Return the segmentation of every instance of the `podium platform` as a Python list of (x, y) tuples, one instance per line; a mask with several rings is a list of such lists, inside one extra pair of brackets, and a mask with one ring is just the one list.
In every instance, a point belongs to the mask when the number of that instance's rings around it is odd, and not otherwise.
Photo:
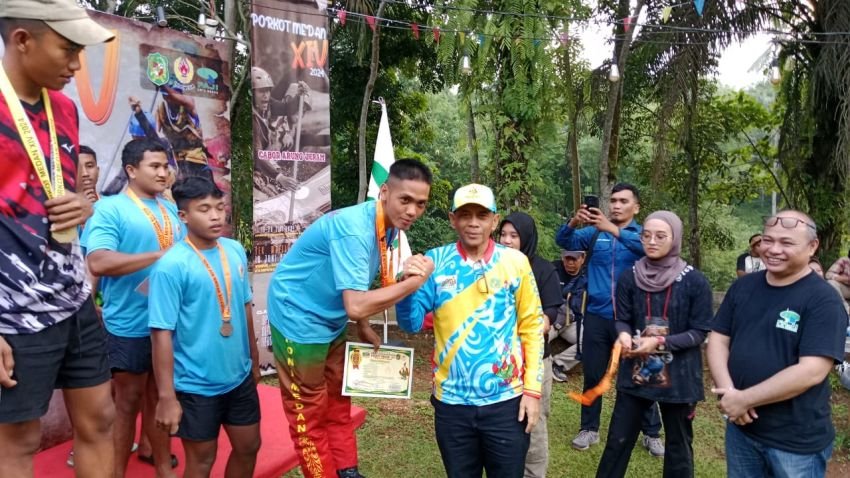
[[(259, 478), (278, 478), (283, 474), (298, 466), (298, 460), (288, 430), (288, 423), (283, 412), (279, 388), (266, 385), (259, 385), (258, 390), (261, 407), (261, 431), (262, 443), (258, 456), (254, 477)], [(40, 452), (36, 455), (34, 466), (35, 477), (74, 478), (74, 470), (65, 463), (72, 445), (69, 440), (58, 445)], [(217, 459), (212, 472), (211, 477), (223, 477), (226, 464), (226, 457), (230, 454), (231, 447), (226, 433), (222, 430), (219, 439)], [(130, 459), (127, 478), (145, 478), (154, 476), (154, 467), (140, 461), (134, 453)], [(178, 438), (172, 438), (172, 453), (178, 457), (180, 464), (175, 470), (178, 476), (182, 476), (184, 468), (184, 455), (181, 442)], [(366, 410), (352, 405), (352, 426), (358, 428), (365, 422)]]

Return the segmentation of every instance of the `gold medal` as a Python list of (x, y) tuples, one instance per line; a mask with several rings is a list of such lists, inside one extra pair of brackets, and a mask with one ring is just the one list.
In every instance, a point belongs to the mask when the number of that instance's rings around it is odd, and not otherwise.
[(55, 231), (51, 232), (51, 236), (58, 242), (64, 244), (72, 243), (78, 236), (76, 227), (72, 227), (59, 231)]
[(230, 322), (226, 321), (227, 322), (223, 322), (220, 328), (220, 332), (222, 336), (226, 337), (230, 337), (231, 336), (233, 332), (233, 328)]

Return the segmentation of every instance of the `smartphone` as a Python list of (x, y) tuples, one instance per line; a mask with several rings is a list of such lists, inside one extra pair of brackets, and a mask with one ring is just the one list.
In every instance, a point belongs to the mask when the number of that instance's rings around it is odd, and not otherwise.
[(599, 197), (594, 195), (588, 195), (584, 197), (584, 203), (587, 207), (588, 208), (594, 208), (598, 209), (600, 205), (599, 202)]

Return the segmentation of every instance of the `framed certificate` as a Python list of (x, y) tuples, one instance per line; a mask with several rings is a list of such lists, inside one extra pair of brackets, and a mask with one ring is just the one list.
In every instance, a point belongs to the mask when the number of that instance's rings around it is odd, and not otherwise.
[(368, 344), (347, 342), (346, 347), (342, 392), (343, 396), (362, 397), (391, 398), (411, 399), (412, 386), (412, 373), (414, 349), (405, 347), (399, 347), (384, 345), (376, 352), (373, 346)]

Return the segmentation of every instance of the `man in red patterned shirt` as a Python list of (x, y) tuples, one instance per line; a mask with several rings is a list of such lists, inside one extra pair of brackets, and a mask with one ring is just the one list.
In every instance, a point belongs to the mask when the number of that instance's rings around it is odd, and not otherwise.
[(104, 331), (95, 313), (78, 239), (74, 233), (91, 213), (91, 202), (75, 193), (79, 128), (76, 106), (59, 92), (80, 68), (79, 56), (84, 46), (109, 41), (114, 35), (93, 21), (74, 0), (1, 0), (0, 5), (0, 34), (6, 47), (0, 74), (0, 158), (3, 174), (0, 178), (0, 381), (0, 476), (6, 478), (33, 477), (32, 459), (41, 441), (39, 419), (46, 411), (54, 388), (62, 388), (75, 433), (76, 473), (80, 476), (101, 478), (111, 476), (113, 454), (111, 428), (114, 412), (110, 391)]

